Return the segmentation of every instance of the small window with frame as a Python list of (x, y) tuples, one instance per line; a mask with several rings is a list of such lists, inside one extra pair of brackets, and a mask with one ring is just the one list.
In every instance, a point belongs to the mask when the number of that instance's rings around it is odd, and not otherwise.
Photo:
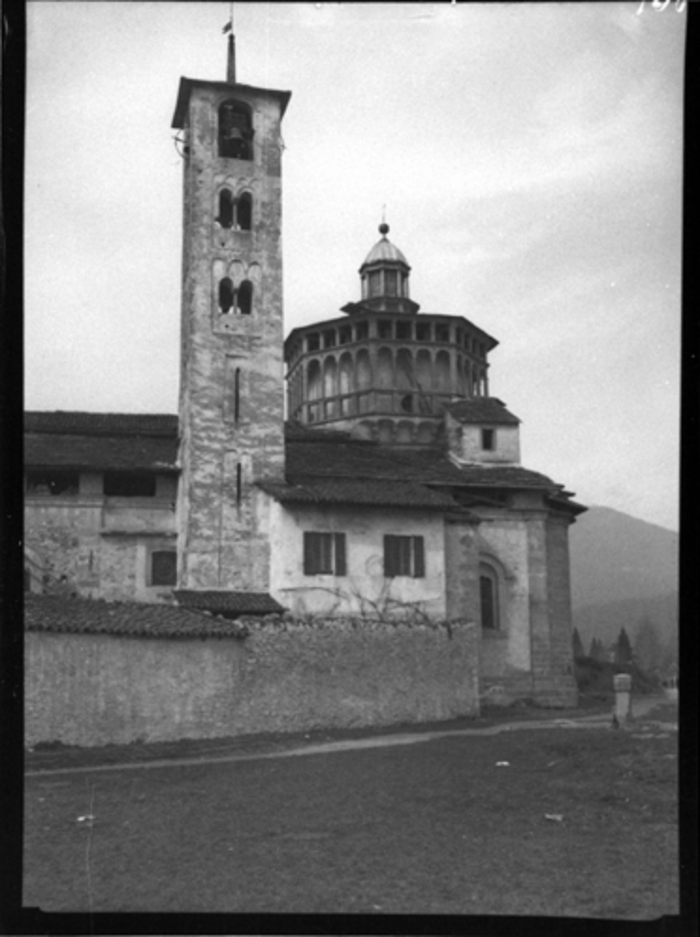
[(384, 577), (391, 578), (402, 576), (422, 579), (425, 575), (425, 562), (424, 539), (420, 536), (407, 536), (385, 535), (384, 540)]
[(481, 437), (482, 449), (485, 451), (494, 451), (496, 448), (496, 431), (491, 428), (482, 428), (481, 433)]
[(304, 545), (303, 566), (305, 575), (326, 575), (345, 576), (347, 572), (346, 549), (346, 535), (341, 533), (311, 532), (307, 531), (304, 534)]
[(150, 553), (149, 585), (153, 586), (175, 586), (177, 582), (177, 554), (175, 550), (155, 550)]

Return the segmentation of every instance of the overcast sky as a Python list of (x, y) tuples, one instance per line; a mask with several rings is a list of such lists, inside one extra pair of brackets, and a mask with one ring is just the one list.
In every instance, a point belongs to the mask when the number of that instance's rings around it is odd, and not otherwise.
[[(520, 417), (523, 464), (563, 483), (584, 503), (604, 505), (677, 529), (679, 400), (682, 122), (685, 16), (673, 2), (659, 10), (637, 3), (454, 4), (236, 3), (234, 12), (240, 82), (293, 92), (284, 122), (283, 223), (285, 330), (338, 315), (340, 305), (359, 297), (358, 267), (375, 241), (384, 204), (393, 240), (412, 265), (411, 291), (423, 311), (465, 316), (501, 342), (490, 358), (490, 391)], [(43, 2), (28, 4), (25, 319), (27, 409), (170, 413), (177, 412), (182, 212), (182, 163), (173, 144), (171, 124), (180, 77), (225, 81), (227, 3)]]

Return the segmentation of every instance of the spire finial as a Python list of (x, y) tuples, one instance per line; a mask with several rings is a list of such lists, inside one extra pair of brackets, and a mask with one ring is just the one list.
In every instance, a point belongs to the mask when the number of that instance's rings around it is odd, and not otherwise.
[(223, 30), (224, 34), (229, 32), (228, 41), (227, 70), (227, 83), (236, 84), (235, 38), (233, 23), (233, 2), (231, 0), (230, 7), (230, 18)]
[(386, 234), (390, 231), (389, 226), (386, 222), (386, 203), (382, 207), (382, 221), (379, 227), (379, 231), (382, 236), (386, 238)]

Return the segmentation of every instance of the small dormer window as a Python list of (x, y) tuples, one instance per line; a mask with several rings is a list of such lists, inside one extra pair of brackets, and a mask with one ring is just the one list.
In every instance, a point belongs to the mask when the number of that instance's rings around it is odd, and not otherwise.
[(496, 447), (495, 442), (495, 430), (484, 428), (481, 432), (482, 449), (486, 451), (494, 451)]
[(226, 101), (220, 107), (218, 113), (218, 133), (219, 157), (252, 160), (252, 148), (253, 130), (250, 109), (242, 103), (233, 101)]

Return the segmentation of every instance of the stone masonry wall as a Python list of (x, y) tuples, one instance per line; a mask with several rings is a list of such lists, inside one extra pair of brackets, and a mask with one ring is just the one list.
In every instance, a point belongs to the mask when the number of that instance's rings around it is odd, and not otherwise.
[(377, 726), (445, 719), (478, 713), (477, 637), (475, 623), (463, 621), (430, 625), (335, 620), (331, 623), (281, 623), (255, 625), (246, 639), (158, 639), (104, 635), (28, 632), (26, 636), (25, 725), (27, 746), (53, 741), (82, 746), (235, 736), (266, 732), (288, 732), (326, 728)]

